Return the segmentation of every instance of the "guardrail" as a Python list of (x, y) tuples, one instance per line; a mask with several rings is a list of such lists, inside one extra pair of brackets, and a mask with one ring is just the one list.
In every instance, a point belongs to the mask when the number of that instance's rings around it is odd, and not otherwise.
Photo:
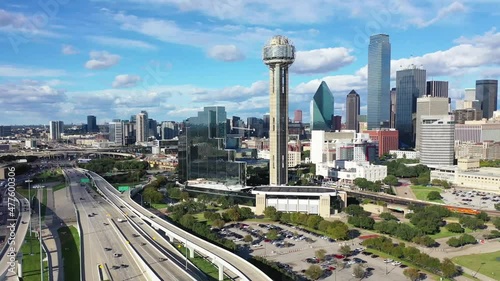
[[(196, 246), (195, 250), (202, 254), (213, 258), (219, 261), (221, 265), (228, 269), (239, 276), (241, 280), (250, 281), (250, 278), (229, 262), (221, 257), (200, 246), (196, 244), (193, 240), (198, 242), (206, 243), (210, 244), (210, 243), (183, 230), (174, 226), (177, 232), (181, 232), (184, 236), (182, 237), (178, 234), (166, 229), (153, 221), (149, 217), (158, 218), (159, 220), (159, 217), (143, 207), (136, 203), (137, 207), (133, 207), (122, 199), (115, 193), (111, 192), (111, 196), (112, 195), (144, 220), (149, 222), (153, 228), (162, 228), (166, 233), (166, 235), (168, 231), (172, 237), (180, 241), (186, 240), (186, 237), (191, 237), (190, 243)], [(237, 259), (241, 262), (245, 263), (256, 271), (260, 271), (258, 268), (248, 262), (239, 256), (215, 245), (212, 245), (215, 247), (229, 255), (233, 258)], [(84, 170), (93, 177), (99, 177), (104, 180), (101, 176), (93, 172)], [(261, 274), (268, 278), (263, 278), (257, 281), (266, 280), (271, 281), (273, 280), (263, 273)], [(148, 214), (148, 218), (142, 213), (136, 210), (140, 208)]]
[(160, 281), (162, 280), (154, 271), (150, 265), (146, 263), (142, 257), (137, 251), (130, 243), (125, 237), (124, 233), (118, 228), (115, 221), (110, 219), (107, 220), (111, 222), (111, 225), (115, 231), (118, 235), (120, 240), (125, 244), (125, 246), (130, 254), (134, 257), (134, 260), (138, 265), (146, 274), (148, 278), (148, 280), (155, 281)]

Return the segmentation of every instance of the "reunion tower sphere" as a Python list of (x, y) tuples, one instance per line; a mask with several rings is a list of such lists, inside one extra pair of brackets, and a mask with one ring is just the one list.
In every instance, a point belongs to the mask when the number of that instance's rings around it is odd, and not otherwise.
[(278, 64), (282, 64), (289, 65), (293, 63), (295, 58), (295, 48), (290, 40), (284, 36), (278, 35), (273, 37), (263, 49), (263, 60), (266, 65)]

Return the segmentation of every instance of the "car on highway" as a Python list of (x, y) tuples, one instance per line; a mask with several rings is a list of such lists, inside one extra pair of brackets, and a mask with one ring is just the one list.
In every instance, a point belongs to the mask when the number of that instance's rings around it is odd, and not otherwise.
[(114, 253), (113, 256), (114, 257), (116, 258), (121, 257), (121, 254), (118, 253)]

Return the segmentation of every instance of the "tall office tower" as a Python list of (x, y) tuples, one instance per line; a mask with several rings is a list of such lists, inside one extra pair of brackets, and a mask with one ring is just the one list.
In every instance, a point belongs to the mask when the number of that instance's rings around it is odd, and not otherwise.
[(302, 123), (302, 110), (295, 110), (294, 113), (294, 118), (293, 122), (296, 123)]
[(142, 112), (136, 115), (136, 142), (146, 142), (148, 139), (148, 134), (149, 130), (148, 125), (148, 118), (147, 113)]
[(136, 123), (134, 122), (124, 122), (124, 130), (123, 128), (124, 134), (124, 145), (128, 145), (135, 144), (136, 140), (136, 134), (137, 132), (136, 127)]
[(136, 115), (131, 115), (130, 119), (130, 123), (135, 123), (136, 121)]
[(289, 91), (288, 87), (289, 83), (288, 69), (295, 59), (295, 48), (289, 40), (283, 36), (274, 36), (263, 49), (263, 60), (265, 64), (269, 66), (270, 72), (270, 127), (269, 131), (270, 145), (270, 185), (285, 185), (288, 181), (288, 107), (289, 102), (288, 97)]
[(417, 97), (425, 96), (426, 82), (426, 72), (424, 69), (420, 69), (412, 65), (410, 68), (402, 70), (396, 72), (397, 105), (396, 112), (395, 127), (399, 132), (399, 141), (405, 146), (410, 147), (414, 147), (415, 143), (414, 137), (415, 131), (413, 120), (413, 114), (416, 113)]
[(114, 119), (113, 121), (109, 123), (109, 138), (108, 136), (109, 141), (121, 146), (125, 144), (124, 125), (123, 121), (122, 121), (118, 119)]
[(334, 99), (332, 94), (326, 83), (322, 81), (316, 92), (313, 97), (310, 104), (310, 126), (311, 130), (317, 130), (332, 131), (332, 119), (334, 115)]
[(481, 109), (483, 112), (483, 117), (488, 119), (493, 116), (493, 112), (497, 110), (498, 86), (498, 80), (476, 80), (476, 100), (479, 100), (481, 104)]
[(396, 109), (397, 107), (397, 90), (396, 88), (392, 88), (390, 92), (390, 111), (391, 109), (390, 116), (390, 128), (395, 128)]
[(359, 133), (359, 123), (358, 118), (360, 114), (360, 97), (358, 93), (354, 90), (350, 90), (352, 91), (347, 95), (346, 100), (346, 129), (350, 130), (354, 130)]
[(173, 121), (163, 121), (161, 124), (161, 134), (162, 140), (165, 140), (172, 139), (178, 136), (179, 132), (179, 127), (177, 123)]
[(269, 138), (270, 119), (270, 117), (269, 113), (267, 113), (263, 115), (263, 137)]
[(445, 97), (422, 97), (417, 99), (417, 110), (415, 119), (416, 123), (415, 129), (416, 133), (416, 138), (415, 136), (416, 141), (415, 150), (420, 151), (421, 149), (421, 127), (420, 129), (421, 123), (421, 116), (430, 115), (438, 115), (442, 116), (444, 115), (448, 115), (449, 109), (449, 99)]
[(88, 116), (87, 117), (87, 132), (92, 133), (97, 132), (99, 131), (97, 127), (96, 118), (95, 116), (90, 115)]
[(50, 133), (50, 139), (53, 140), (57, 140), (61, 138), (61, 134), (65, 133), (64, 132), (64, 125), (63, 121), (50, 121), (49, 125)]
[(448, 97), (448, 81), (427, 81), (426, 95), (428, 96), (437, 97)]
[(156, 135), (157, 129), (157, 121), (153, 119), (149, 118), (148, 119), (148, 137), (155, 137), (153, 138), (157, 139), (157, 133)]
[(334, 115), (332, 121), (332, 130), (334, 131), (338, 131), (342, 130), (342, 116), (340, 115)]
[(12, 126), (0, 126), (0, 137), (7, 137), (11, 135), (12, 134), (11, 127)]
[(390, 98), (389, 94), (390, 86), (390, 74), (391, 46), (389, 40), (389, 36), (385, 34), (379, 34), (370, 36), (370, 41), (368, 55), (368, 87), (367, 110), (368, 128), (369, 130), (379, 128), (383, 122), (389, 122), (390, 118)]
[(420, 163), (424, 165), (453, 165), (454, 159), (455, 126), (453, 115), (425, 115), (420, 117), (421, 140)]

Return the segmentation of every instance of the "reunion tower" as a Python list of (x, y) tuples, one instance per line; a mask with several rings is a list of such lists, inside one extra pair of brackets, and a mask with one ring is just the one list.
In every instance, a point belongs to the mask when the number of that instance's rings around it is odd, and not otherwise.
[(295, 48), (289, 40), (283, 36), (274, 36), (263, 49), (263, 60), (265, 64), (269, 66), (270, 72), (270, 122), (269, 127), (270, 149), (270, 160), (269, 164), (270, 174), (270, 185), (286, 185), (288, 181), (288, 106), (289, 103), (288, 98), (288, 68), (294, 62), (295, 56)]

